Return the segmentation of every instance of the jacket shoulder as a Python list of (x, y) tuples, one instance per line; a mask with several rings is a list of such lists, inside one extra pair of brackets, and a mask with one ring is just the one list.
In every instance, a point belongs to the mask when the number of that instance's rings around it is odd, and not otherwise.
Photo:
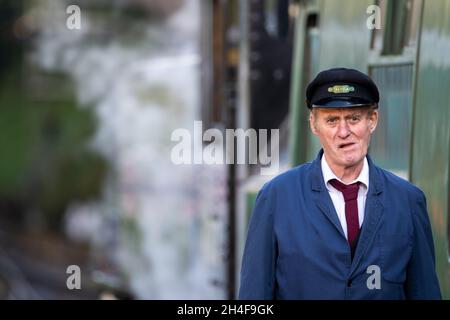
[(401, 192), (405, 192), (409, 197), (416, 198), (421, 198), (425, 197), (425, 196), (422, 190), (407, 180), (403, 178), (398, 176), (391, 172), (376, 166), (375, 165), (375, 169), (378, 170), (379, 174), (383, 181), (383, 184), (387, 186), (389, 189), (393, 188), (393, 189)]
[(312, 167), (312, 163), (308, 162), (290, 169), (274, 177), (265, 183), (260, 190), (258, 194), (260, 198), (272, 198), (278, 196), (286, 196), (292, 194), (296, 192), (300, 192), (308, 181), (310, 181), (310, 175)]
[(283, 187), (289, 185), (290, 187), (294, 183), (302, 179), (302, 178), (309, 173), (312, 165), (311, 161), (292, 168), (274, 177), (264, 184), (263, 188), (278, 188)]

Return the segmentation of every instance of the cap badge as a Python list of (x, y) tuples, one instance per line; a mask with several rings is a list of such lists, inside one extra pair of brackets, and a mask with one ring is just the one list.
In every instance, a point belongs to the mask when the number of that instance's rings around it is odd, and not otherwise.
[(332, 87), (330, 87), (328, 88), (328, 92), (332, 92), (336, 94), (341, 93), (346, 93), (355, 91), (355, 89), (353, 86), (345, 85), (336, 85)]

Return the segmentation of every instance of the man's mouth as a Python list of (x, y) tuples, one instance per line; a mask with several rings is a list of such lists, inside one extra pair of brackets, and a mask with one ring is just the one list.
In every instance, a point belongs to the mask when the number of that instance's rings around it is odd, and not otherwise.
[(347, 142), (349, 143), (345, 143), (339, 144), (338, 148), (340, 149), (344, 149), (352, 146), (356, 143), (352, 142)]

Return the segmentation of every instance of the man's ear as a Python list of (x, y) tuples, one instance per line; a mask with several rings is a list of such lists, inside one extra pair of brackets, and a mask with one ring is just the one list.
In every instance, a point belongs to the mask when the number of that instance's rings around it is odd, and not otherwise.
[(371, 133), (373, 133), (375, 130), (377, 126), (378, 120), (378, 110), (373, 110), (372, 113), (369, 118), (370, 128)]
[(311, 111), (309, 115), (309, 120), (310, 128), (312, 132), (314, 135), (318, 135), (317, 129), (316, 126), (316, 120), (312, 111)]

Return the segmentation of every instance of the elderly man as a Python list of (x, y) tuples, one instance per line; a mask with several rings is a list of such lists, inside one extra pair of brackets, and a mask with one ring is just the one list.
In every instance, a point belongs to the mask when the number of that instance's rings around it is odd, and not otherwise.
[(312, 133), (319, 137), (323, 148), (313, 162), (304, 164), (280, 175), (264, 185), (258, 195), (248, 231), (241, 271), (240, 299), (441, 299), (441, 294), (435, 270), (434, 246), (424, 193), (412, 184), (376, 166), (368, 155), (370, 139), (377, 125), (379, 93), (376, 85), (368, 76), (354, 69), (336, 68), (321, 72), (309, 85), (306, 92)]

